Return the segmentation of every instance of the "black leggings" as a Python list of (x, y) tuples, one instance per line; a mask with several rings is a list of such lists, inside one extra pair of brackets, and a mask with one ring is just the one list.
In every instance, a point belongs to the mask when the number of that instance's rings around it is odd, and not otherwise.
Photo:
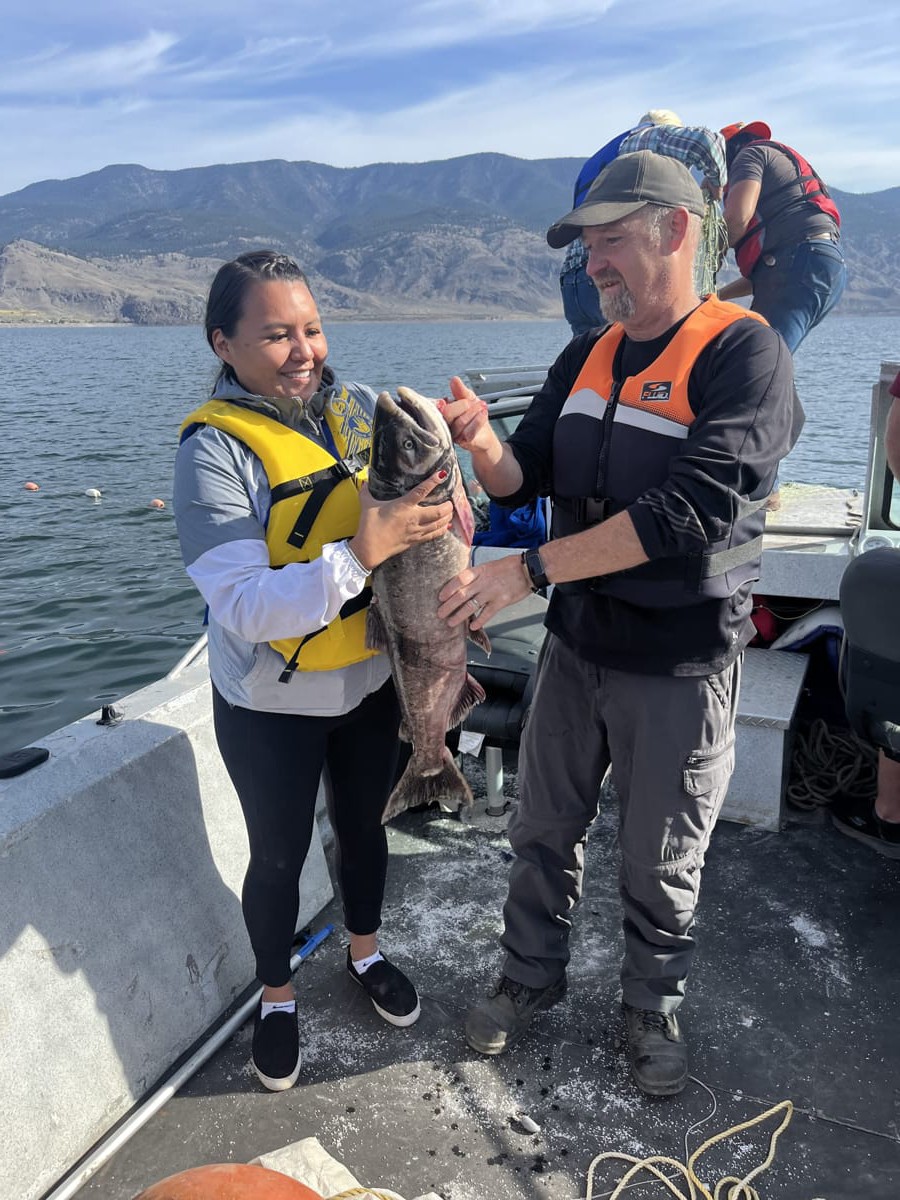
[(299, 911), (298, 880), (311, 843), (319, 778), (325, 767), (329, 817), (335, 834), (338, 878), (347, 930), (358, 935), (372, 934), (379, 928), (387, 865), (387, 839), (380, 819), (394, 778), (398, 752), (399, 707), (391, 680), (349, 713), (334, 718), (262, 712), (229, 705), (213, 687), (214, 726), (219, 749), (242, 806), (250, 843), (250, 860), (242, 891), (243, 914), (255, 956), (258, 980), (274, 988), (290, 981), (290, 953)]

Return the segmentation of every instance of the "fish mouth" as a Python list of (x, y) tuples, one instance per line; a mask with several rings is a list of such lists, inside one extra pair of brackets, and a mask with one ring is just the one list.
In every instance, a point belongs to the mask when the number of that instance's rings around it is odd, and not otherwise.
[(409, 394), (409, 389), (399, 388), (397, 401), (386, 391), (380, 393), (377, 398), (375, 420), (375, 430), (377, 431), (396, 421), (415, 426), (424, 445), (434, 448), (442, 444), (442, 439), (427, 410), (430, 406), (437, 417), (437, 410), (431, 402), (415, 393)]
[(402, 386), (397, 387), (397, 407), (424, 432), (434, 437), (437, 444), (449, 443), (449, 430), (435, 403), (412, 389)]
[(435, 402), (408, 388), (397, 387), (397, 401), (386, 390), (378, 394), (373, 426), (369, 484), (375, 499), (388, 499), (404, 493), (442, 469), (447, 477), (429, 495), (424, 504), (437, 504), (448, 498), (457, 479), (456, 462), (450, 431)]

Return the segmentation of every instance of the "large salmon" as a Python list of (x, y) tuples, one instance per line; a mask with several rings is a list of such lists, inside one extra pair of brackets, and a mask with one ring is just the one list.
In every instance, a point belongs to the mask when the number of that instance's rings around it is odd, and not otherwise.
[(438, 801), (451, 810), (472, 805), (472, 793), (445, 744), (445, 733), (462, 721), (473, 705), (484, 699), (484, 689), (467, 673), (467, 636), (489, 653), (489, 643), (483, 631), (469, 631), (468, 624), (452, 627), (437, 617), (438, 595), (444, 584), (468, 565), (474, 525), (448, 427), (434, 402), (407, 388), (399, 387), (397, 404), (386, 391), (377, 396), (368, 484), (372, 497), (382, 501), (403, 495), (443, 467), (447, 475), (425, 502), (433, 505), (452, 499), (455, 511), (451, 528), (440, 538), (413, 546), (376, 567), (372, 579), (373, 600), (367, 615), (367, 644), (388, 654), (402, 713), (401, 737), (412, 744), (412, 757), (384, 807), (383, 823), (411, 806)]

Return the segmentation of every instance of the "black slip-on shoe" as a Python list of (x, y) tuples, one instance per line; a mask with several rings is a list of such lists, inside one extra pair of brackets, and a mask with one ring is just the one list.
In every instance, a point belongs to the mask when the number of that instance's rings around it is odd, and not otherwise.
[(278, 1091), (290, 1089), (298, 1079), (301, 1063), (297, 1013), (277, 1009), (262, 1019), (260, 1003), (256, 1013), (252, 1045), (252, 1065), (261, 1082), (268, 1090)]
[(468, 1013), (465, 1029), (466, 1040), (471, 1048), (485, 1055), (494, 1055), (502, 1053), (522, 1037), (528, 1028), (535, 1013), (550, 1008), (562, 999), (567, 989), (567, 981), (564, 974), (558, 981), (544, 987), (531, 987), (502, 975), (491, 994)]
[(347, 969), (350, 975), (367, 993), (375, 1009), (384, 1020), (398, 1027), (408, 1027), (416, 1022), (421, 1012), (419, 997), (415, 987), (402, 971), (384, 957), (374, 963), (362, 974), (355, 969), (348, 946), (347, 955)]
[(649, 1095), (673, 1095), (682, 1091), (688, 1079), (688, 1052), (675, 1015), (637, 1008), (623, 1003), (628, 1054), (632, 1075), (639, 1089)]
[(893, 859), (900, 859), (900, 823), (884, 821), (875, 812), (873, 799), (853, 800), (836, 800), (831, 809), (831, 820), (836, 829), (880, 854)]

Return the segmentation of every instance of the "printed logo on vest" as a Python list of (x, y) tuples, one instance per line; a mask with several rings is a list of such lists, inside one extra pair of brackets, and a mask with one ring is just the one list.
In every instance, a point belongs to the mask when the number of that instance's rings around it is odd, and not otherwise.
[(667, 402), (671, 399), (671, 390), (672, 384), (670, 380), (666, 382), (648, 382), (643, 384), (640, 396), (640, 402), (656, 403)]

